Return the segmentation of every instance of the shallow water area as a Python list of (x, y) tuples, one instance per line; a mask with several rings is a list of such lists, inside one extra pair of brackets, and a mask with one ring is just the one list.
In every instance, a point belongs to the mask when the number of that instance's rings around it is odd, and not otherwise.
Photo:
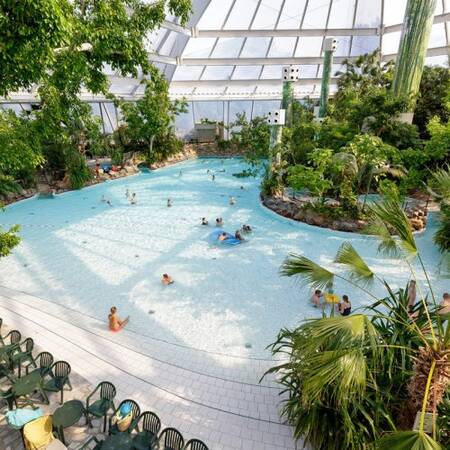
[[(273, 341), (280, 328), (294, 326), (307, 317), (317, 317), (321, 313), (309, 304), (310, 292), (293, 280), (279, 277), (279, 267), (289, 252), (304, 254), (322, 264), (330, 263), (340, 245), (349, 239), (374, 270), (394, 286), (403, 286), (409, 278), (406, 262), (377, 256), (374, 240), (361, 236), (313, 227), (280, 217), (263, 207), (259, 199), (259, 179), (232, 177), (233, 173), (242, 171), (247, 165), (240, 159), (199, 159), (151, 172), (59, 195), (52, 199), (31, 199), (9, 206), (0, 217), (2, 226), (20, 223), (22, 242), (10, 257), (1, 259), (0, 284), (53, 302), (84, 314), (92, 327), (104, 328), (110, 306), (116, 305), (121, 316), (130, 316), (129, 331), (189, 347), (224, 354), (258, 357), (269, 357), (265, 347)], [(442, 255), (432, 243), (433, 223), (432, 217), (427, 231), (416, 237), (439, 298), (444, 288), (444, 281), (438, 278), (438, 266)], [(224, 217), (224, 230), (233, 233), (246, 222), (254, 229), (244, 244), (230, 247), (212, 245), (209, 239), (216, 217)], [(349, 294), (354, 309), (372, 301), (347, 285), (337, 283), (334, 290), (339, 294)], [(176, 282), (165, 287), (160, 280), (163, 273), (169, 273)], [(130, 205), (125, 195), (126, 189), (137, 194), (137, 205)], [(207, 217), (210, 226), (200, 225), (201, 217)], [(383, 287), (374, 285), (374, 291), (382, 295)], [(236, 198), (236, 204), (229, 205), (229, 196)], [(173, 206), (167, 207), (167, 198), (173, 199)], [(112, 207), (102, 200), (102, 196), (111, 201)]]

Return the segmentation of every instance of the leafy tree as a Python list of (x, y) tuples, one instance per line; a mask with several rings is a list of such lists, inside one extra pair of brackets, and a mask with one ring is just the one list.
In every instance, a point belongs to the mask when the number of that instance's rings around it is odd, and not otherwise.
[(63, 0), (13, 0), (2, 2), (0, 6), (0, 96), (6, 96), (8, 92), (15, 91), (21, 88), (28, 88), (42, 78), (55, 59), (54, 49), (66, 45), (72, 34), (72, 22), (70, 2)]
[(421, 80), (419, 93), (415, 107), (413, 123), (418, 126), (420, 133), (423, 138), (429, 138), (429, 133), (427, 127), (430, 120), (434, 117), (438, 117), (443, 122), (447, 122), (450, 118), (450, 111), (446, 104), (450, 89), (450, 69), (442, 67), (431, 67), (425, 66)]
[(35, 170), (43, 164), (44, 160), (38, 143), (34, 137), (32, 130), (32, 124), (26, 118), (17, 116), (13, 111), (0, 111), (0, 193), (17, 190), (18, 186), (17, 182), (24, 177), (28, 178), (28, 174), (34, 174)]
[(39, 83), (51, 73), (55, 86), (62, 91), (79, 92), (83, 85), (93, 93), (104, 92), (107, 88), (107, 78), (103, 71), (104, 65), (108, 64), (123, 75), (137, 76), (139, 66), (146, 74), (151, 70), (146, 45), (148, 33), (157, 28), (163, 22), (167, 11), (180, 18), (182, 24), (187, 22), (191, 9), (191, 0), (161, 0), (154, 2), (139, 0), (13, 0), (2, 4), (0, 12), (0, 94), (5, 96), (9, 91), (29, 87), (34, 83)]
[(424, 153), (428, 161), (434, 163), (438, 162), (441, 163), (449, 162), (450, 134), (450, 120), (446, 123), (442, 123), (438, 117), (433, 117), (430, 121), (427, 126), (428, 133), (430, 134), (430, 140), (425, 143)]
[(186, 103), (178, 100), (172, 102), (169, 97), (168, 87), (168, 83), (163, 76), (157, 69), (153, 69), (151, 79), (144, 81), (145, 85), (145, 92), (143, 97), (134, 103), (121, 102), (120, 104), (127, 127), (126, 132), (130, 140), (135, 142), (136, 147), (139, 147), (141, 143), (145, 147), (144, 151), (149, 161), (153, 161), (155, 157), (153, 150), (154, 141), (158, 137), (167, 136), (174, 122), (176, 115), (182, 112), (186, 112)]
[(0, 226), (0, 257), (4, 257), (9, 255), (12, 249), (17, 246), (20, 242), (20, 238), (17, 233), (18, 233), (20, 228), (17, 224), (8, 230), (4, 232)]

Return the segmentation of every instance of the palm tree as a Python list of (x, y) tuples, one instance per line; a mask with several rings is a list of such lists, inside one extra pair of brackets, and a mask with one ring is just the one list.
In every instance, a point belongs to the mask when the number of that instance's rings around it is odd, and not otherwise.
[[(450, 382), (450, 326), (444, 324), (438, 311), (432, 286), (404, 211), (397, 200), (387, 200), (369, 207), (369, 225), (366, 231), (379, 239), (378, 252), (403, 257), (411, 272), (411, 277), (416, 280), (420, 299), (412, 317), (407, 306), (407, 297), (404, 291), (394, 292), (384, 280), (377, 276), (349, 243), (344, 243), (337, 254), (334, 262), (344, 268), (345, 272), (327, 269), (303, 256), (291, 254), (282, 265), (281, 275), (294, 276), (312, 288), (323, 289), (332, 286), (336, 279), (343, 280), (373, 299), (370, 315), (360, 314), (347, 317), (327, 317), (308, 321), (292, 332), (282, 331), (272, 348), (273, 352), (288, 352), (288, 362), (271, 370), (281, 374), (281, 381), (290, 395), (282, 411), (294, 425), (297, 437), (303, 435), (315, 448), (384, 449), (438, 449), (442, 447), (436, 442), (436, 419), (437, 409)], [(334, 437), (348, 446), (335, 447), (333, 440), (314, 426), (314, 421), (325, 421), (332, 427)], [(371, 292), (371, 283), (383, 284), (387, 292), (386, 299), (380, 300)], [(417, 277), (415, 263), (419, 265), (426, 279), (425, 287), (430, 293), (431, 307)], [(328, 409), (342, 421), (327, 421), (323, 412)], [(299, 409), (304, 414), (316, 414), (306, 426), (307, 419), (297, 419)], [(425, 418), (431, 416), (433, 438), (427, 434)], [(411, 429), (417, 415), (418, 419), (417, 429), (412, 431), (398, 431), (398, 429)], [(294, 379), (296, 390), (290, 390)]]

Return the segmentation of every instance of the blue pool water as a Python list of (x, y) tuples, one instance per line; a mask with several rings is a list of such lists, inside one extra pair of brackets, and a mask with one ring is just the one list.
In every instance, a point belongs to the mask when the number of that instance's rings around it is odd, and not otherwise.
[[(197, 348), (232, 354), (259, 356), (266, 355), (265, 347), (272, 342), (281, 327), (293, 326), (306, 317), (316, 317), (320, 312), (309, 305), (310, 293), (292, 279), (281, 278), (278, 273), (280, 265), (289, 252), (301, 253), (323, 264), (329, 264), (344, 240), (350, 240), (370, 266), (394, 286), (404, 285), (409, 275), (404, 262), (376, 256), (376, 244), (361, 236), (321, 229), (279, 217), (261, 205), (259, 199), (259, 180), (253, 178), (239, 179), (231, 175), (246, 166), (238, 159), (204, 159), (198, 160), (60, 195), (50, 200), (29, 199), (8, 207), (0, 216), (1, 225), (22, 224), (22, 242), (10, 258), (1, 258), (0, 284), (53, 301), (97, 318), (105, 319), (112, 304), (116, 305), (123, 316), (131, 315), (129, 328), (140, 333)], [(211, 245), (208, 238), (214, 227), (200, 226), (200, 218), (205, 216), (213, 223), (217, 216), (223, 217), (226, 231), (233, 232), (244, 223), (252, 224), (254, 231), (245, 244), (227, 248)], [(438, 277), (439, 251), (432, 245), (432, 223), (427, 232), (416, 237), (438, 293), (443, 291), (445, 282)], [(354, 307), (369, 303), (370, 299), (348, 286), (336, 283), (336, 293), (349, 295)], [(159, 282), (164, 271), (176, 279), (173, 285), (166, 287)], [(138, 204), (131, 207), (125, 196), (126, 188), (137, 194)], [(102, 194), (112, 201), (112, 207), (101, 201)], [(229, 205), (229, 195), (236, 197), (236, 205)], [(207, 173), (208, 169), (217, 176), (214, 182)], [(169, 196), (174, 201), (171, 208), (166, 207)], [(379, 285), (373, 288), (380, 294), (384, 291)]]

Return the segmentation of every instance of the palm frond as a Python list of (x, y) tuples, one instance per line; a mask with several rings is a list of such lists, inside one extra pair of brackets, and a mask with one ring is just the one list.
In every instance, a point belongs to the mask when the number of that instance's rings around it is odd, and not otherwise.
[(286, 258), (280, 269), (280, 274), (287, 277), (296, 276), (300, 279), (303, 284), (310, 286), (314, 289), (323, 289), (332, 286), (334, 279), (334, 274), (311, 260), (303, 256), (292, 253)]
[[(368, 206), (369, 222), (368, 220), (369, 225), (368, 229), (372, 231), (377, 230), (381, 231), (381, 235), (375, 234), (384, 241), (386, 237), (386, 231), (390, 232), (392, 231), (399, 239), (400, 248), (409, 256), (415, 256), (417, 253), (417, 246), (407, 217), (399, 201), (385, 198), (382, 202), (375, 203)], [(393, 243), (391, 241), (388, 248), (390, 249)], [(371, 227), (372, 224), (376, 224), (375, 228)], [(384, 228), (379, 226), (383, 224)]]
[(353, 246), (348, 242), (344, 242), (338, 251), (335, 260), (335, 262), (346, 266), (349, 271), (350, 275), (350, 279), (357, 282), (363, 283), (367, 285), (372, 283), (375, 275), (365, 262), (357, 252)]
[(432, 193), (436, 198), (444, 200), (446, 199), (450, 199), (450, 167), (445, 168), (447, 169), (442, 168), (433, 173), (431, 180)]
[(442, 446), (425, 433), (417, 431), (398, 431), (386, 435), (378, 442), (377, 449), (381, 450), (443, 450)]
[(390, 257), (398, 257), (400, 253), (397, 243), (387, 226), (383, 221), (376, 217), (371, 217), (371, 218), (366, 227), (364, 228), (363, 233), (377, 237), (380, 242), (378, 246), (378, 251), (383, 254)]

